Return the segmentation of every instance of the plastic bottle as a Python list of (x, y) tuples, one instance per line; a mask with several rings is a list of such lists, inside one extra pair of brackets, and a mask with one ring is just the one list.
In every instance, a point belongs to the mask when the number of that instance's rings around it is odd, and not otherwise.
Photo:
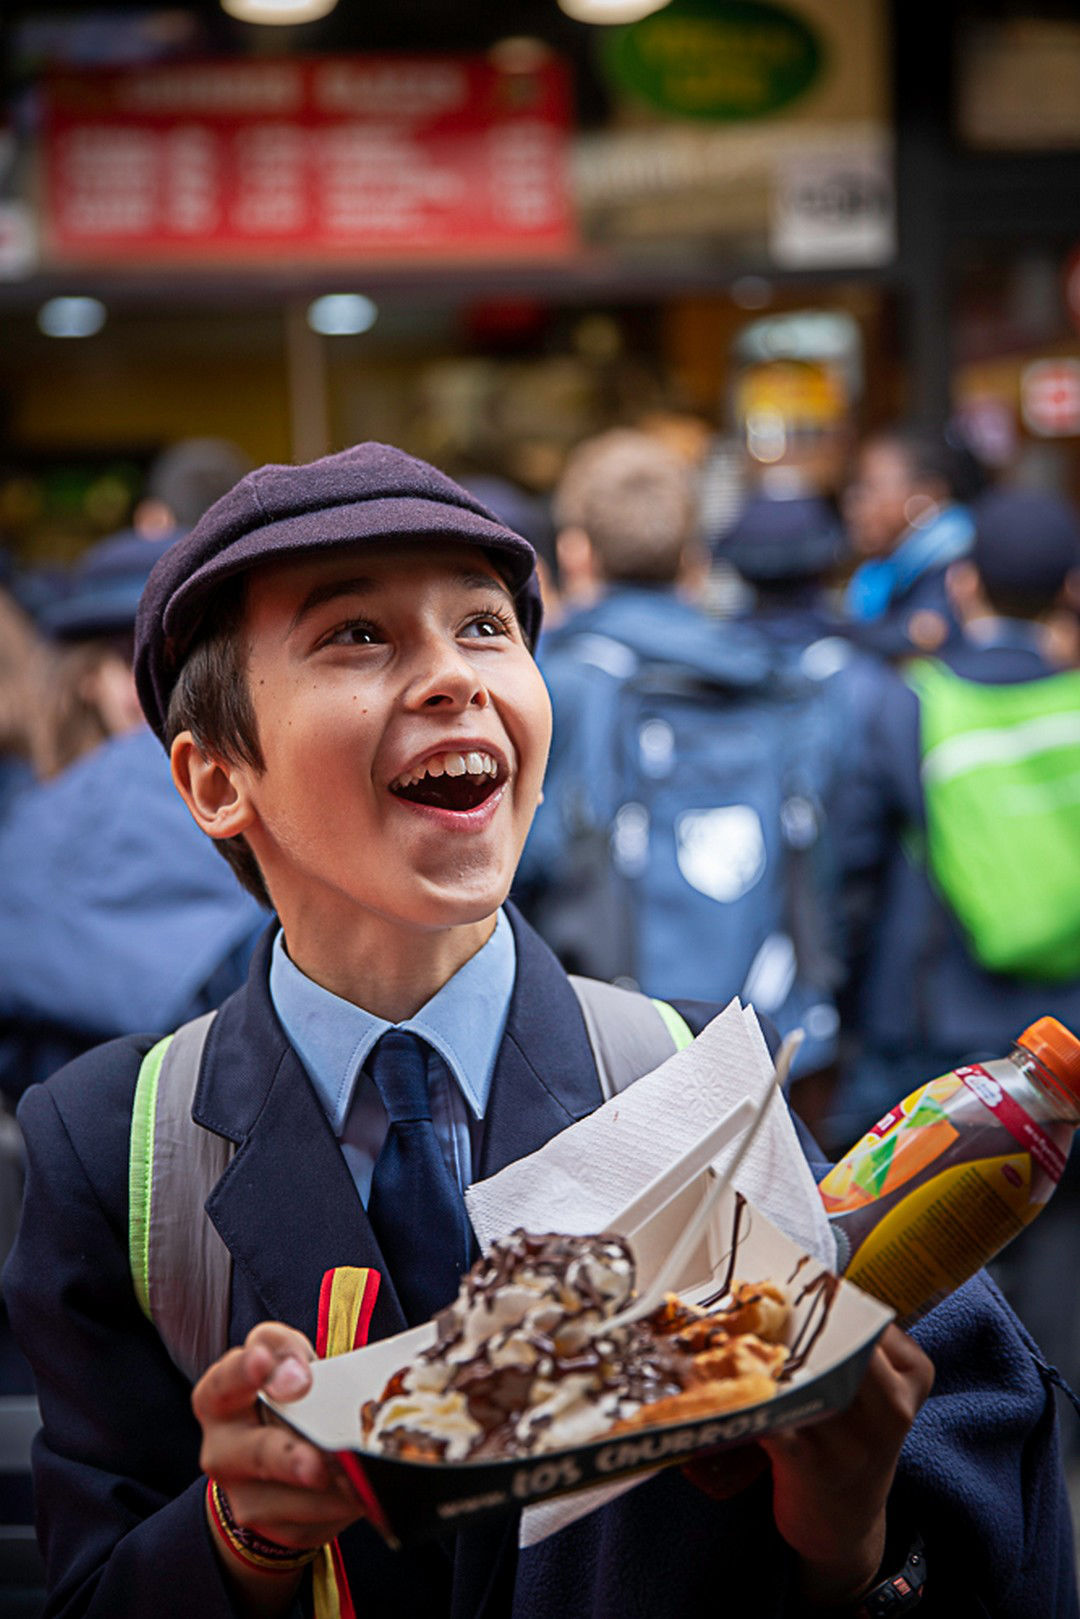
[(1047, 1203), (1065, 1167), (1073, 1131), (1080, 1122), (1080, 1040), (1054, 1018), (1044, 1016), (1024, 1031), (1007, 1057), (958, 1068), (917, 1089), (890, 1111), (838, 1162), (819, 1186), (838, 1245), (838, 1265), (845, 1277), (895, 1309), (902, 1323), (925, 1313), (1002, 1249)]

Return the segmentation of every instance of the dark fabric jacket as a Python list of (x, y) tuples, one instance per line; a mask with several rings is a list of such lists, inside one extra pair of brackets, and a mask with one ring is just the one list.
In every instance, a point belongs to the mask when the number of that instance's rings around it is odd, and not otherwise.
[(216, 1005), (243, 982), (254, 945), (268, 919), (195, 824), (173, 786), (167, 757), (148, 727), (103, 744), (52, 781), (26, 789), (14, 799), (0, 828), (0, 1090), (13, 1098), (91, 1046), (121, 1034), (175, 1025)]
[[(51, 1591), (47, 1614), (108, 1619), (230, 1619), (233, 1613), (204, 1521), (198, 1434), (186, 1386), (135, 1302), (127, 1254), (128, 1125), (136, 1073), (149, 1039), (129, 1038), (94, 1050), (24, 1098), (20, 1111), (31, 1163), (22, 1231), (4, 1279), (12, 1320), (37, 1374), (44, 1426), (34, 1452), (38, 1507)], [(714, 1610), (795, 1619), (802, 1607), (790, 1593), (791, 1558), (772, 1525), (767, 1488), (758, 1486), (726, 1504), (711, 1502), (674, 1469), (516, 1559), (513, 1519), (465, 1531), (443, 1545), (392, 1553), (361, 1523), (342, 1541), (358, 1614), (433, 1619), (674, 1619)], [(1051, 1399), (1016, 1321), (982, 1281), (930, 1317), (921, 1335), (938, 1361), (938, 1385), (914, 1432), (896, 1498), (898, 1515), (916, 1515), (926, 1536), (937, 1596), (925, 1608), (927, 1619), (986, 1614), (1008, 1619), (1076, 1615), (1069, 1522), (1063, 1496)], [(239, 1146), (206, 1208), (234, 1258), (231, 1336), (237, 1341), (261, 1318), (281, 1318), (313, 1336), (322, 1273), (339, 1263), (381, 1266), (381, 1256), (326, 1117), (271, 1008), (264, 944), (246, 987), (227, 1002), (214, 1025), (199, 1083), (194, 1116)], [(519, 967), (477, 1169), (483, 1176), (528, 1153), (599, 1104), (600, 1091), (576, 998), (554, 958), (515, 914)], [(391, 1286), (382, 1287), (374, 1314), (372, 1336), (385, 1336), (404, 1326)], [(681, 1005), (696, 1029), (712, 1009)]]

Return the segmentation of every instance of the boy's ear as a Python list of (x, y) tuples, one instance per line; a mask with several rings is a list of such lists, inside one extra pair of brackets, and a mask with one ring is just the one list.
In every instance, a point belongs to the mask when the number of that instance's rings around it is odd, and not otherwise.
[(253, 810), (245, 790), (241, 772), (226, 763), (204, 754), (190, 731), (182, 731), (173, 741), (170, 752), (171, 767), (174, 783), (197, 824), (212, 839), (227, 839), (244, 832), (253, 821)]

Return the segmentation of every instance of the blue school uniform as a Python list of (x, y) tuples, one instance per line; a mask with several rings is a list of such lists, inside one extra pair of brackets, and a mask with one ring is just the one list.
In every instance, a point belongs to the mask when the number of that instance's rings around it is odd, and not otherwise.
[[(105, 1619), (233, 1619), (232, 1607), (204, 1517), (198, 1431), (186, 1385), (136, 1303), (127, 1256), (128, 1129), (136, 1073), (150, 1041), (137, 1036), (96, 1049), (26, 1096), (20, 1109), (30, 1162), (24, 1222), (4, 1283), (15, 1328), (37, 1374), (44, 1426), (34, 1448), (37, 1500), (51, 1592), (47, 1614)], [(354, 1524), (341, 1541), (358, 1615), (456, 1619), (677, 1619), (718, 1609), (791, 1619), (805, 1611), (793, 1589), (794, 1559), (773, 1526), (767, 1480), (726, 1503), (712, 1501), (673, 1470), (518, 1556), (514, 1518), (479, 1525), (435, 1544), (392, 1554), (365, 1523)], [(1057, 1453), (1052, 1399), (1019, 1326), (983, 1280), (934, 1312), (919, 1333), (938, 1364), (938, 1383), (912, 1434), (895, 1492), (895, 1511), (924, 1532), (935, 1594), (925, 1604), (926, 1619), (971, 1612), (1017, 1619), (1035, 1614), (1076, 1615), (1071, 1538)], [(238, 1145), (206, 1208), (234, 1259), (230, 1336), (236, 1343), (260, 1320), (276, 1317), (314, 1336), (321, 1278), (341, 1264), (381, 1266), (381, 1254), (327, 1114), (274, 1012), (268, 991), (269, 940), (256, 955), (248, 983), (225, 1004), (210, 1033), (194, 1107), (196, 1119)], [(576, 997), (554, 957), (513, 911), (517, 973), (474, 1168), (483, 1177), (531, 1151), (600, 1104), (600, 1089)], [(381, 1287), (371, 1323), (372, 1338), (404, 1327), (392, 1286)], [(715, 1009), (680, 1003), (680, 1010), (696, 1030)]]

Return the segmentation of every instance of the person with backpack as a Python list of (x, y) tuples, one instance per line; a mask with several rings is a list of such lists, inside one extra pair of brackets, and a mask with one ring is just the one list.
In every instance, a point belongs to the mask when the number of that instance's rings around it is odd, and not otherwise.
[(975, 508), (973, 551), (950, 567), (948, 587), (963, 637), (937, 658), (910, 662), (901, 674), (882, 670), (863, 736), (853, 739), (854, 772), (839, 812), (837, 839), (852, 920), (852, 1006), (860, 1053), (837, 1099), (828, 1141), (843, 1148), (917, 1083), (964, 1061), (1002, 1051), (1037, 1015), (1052, 1014), (1073, 1029), (1080, 1026), (1080, 674), (1054, 662), (1053, 618), (1062, 606), (1066, 582), (1080, 567), (1080, 523), (1071, 507), (1054, 496), (1006, 489), (985, 495)]
[[(419, 1614), (435, 1619), (627, 1619), (634, 1613), (677, 1619), (715, 1603), (775, 1619), (876, 1610), (903, 1585), (931, 1619), (975, 1605), (996, 1619), (1077, 1614), (1070, 1531), (1048, 1397), (1031, 1344), (984, 1278), (965, 1285), (910, 1336), (887, 1326), (848, 1411), (758, 1445), (769, 1479), (713, 1463), (708, 1494), (671, 1469), (519, 1554), (515, 1513), (400, 1553), (378, 1538), (358, 1498), (320, 1451), (258, 1414), (260, 1389), (285, 1402), (309, 1388), (314, 1345), (389, 1335), (445, 1306), (470, 1255), (462, 1187), (536, 1148), (602, 1101), (601, 1068), (575, 987), (505, 898), (541, 787), (550, 728), (549, 701), (532, 655), (541, 616), (531, 547), (437, 470), (385, 445), (365, 444), (302, 467), (265, 467), (246, 478), (159, 562), (142, 598), (136, 668), (141, 699), (190, 813), (252, 890), (272, 897), (280, 922), (257, 953), (248, 982), (212, 1019), (101, 1046), (22, 1099), (30, 1171), (21, 1229), (4, 1281), (13, 1321), (35, 1370), (44, 1422), (34, 1450), (39, 1521), (48, 1567), (48, 1614), (66, 1619), (261, 1619)], [(646, 1013), (652, 1027), (698, 1029), (712, 1009), (683, 1003), (666, 1019), (642, 997), (598, 985), (619, 1002), (619, 1033)], [(173, 1264), (155, 1270), (163, 1241)]]
[(554, 500), (560, 538), (574, 532), (589, 549), (601, 596), (543, 640), (539, 658), (554, 704), (553, 744), (544, 793), (522, 861), (515, 893), (525, 912), (568, 970), (633, 985), (663, 999), (677, 993), (721, 1003), (743, 993), (785, 1034), (799, 1026), (806, 1036), (793, 1072), (798, 1079), (825, 1070), (835, 1057), (838, 1021), (832, 998), (839, 965), (829, 939), (826, 809), (844, 728), (836, 698), (825, 689), (836, 658), (801, 662), (787, 638), (765, 634), (755, 621), (712, 623), (691, 599), (687, 584), (700, 573), (693, 475), (676, 453), (642, 432), (619, 428), (582, 444), (569, 459)]
[[(813, 1061), (813, 1081), (800, 1085), (799, 1112), (816, 1131), (836, 1081), (842, 1039), (837, 996), (844, 978), (842, 925), (834, 821), (837, 802), (844, 795), (851, 765), (850, 738), (859, 728), (876, 686), (878, 661), (852, 643), (847, 622), (836, 606), (832, 586), (850, 547), (834, 504), (804, 485), (773, 473), (745, 503), (731, 526), (714, 544), (714, 558), (734, 569), (750, 595), (735, 615), (738, 622), (750, 622), (765, 641), (788, 683), (803, 691), (805, 736), (813, 739), (815, 774), (815, 836), (810, 855), (788, 851), (788, 861), (797, 863), (795, 887), (789, 907), (799, 961), (809, 964), (801, 976), (818, 987), (815, 1000), (798, 1011), (812, 1041), (798, 1072), (804, 1074)], [(744, 993), (755, 1000), (756, 983), (751, 976)]]

